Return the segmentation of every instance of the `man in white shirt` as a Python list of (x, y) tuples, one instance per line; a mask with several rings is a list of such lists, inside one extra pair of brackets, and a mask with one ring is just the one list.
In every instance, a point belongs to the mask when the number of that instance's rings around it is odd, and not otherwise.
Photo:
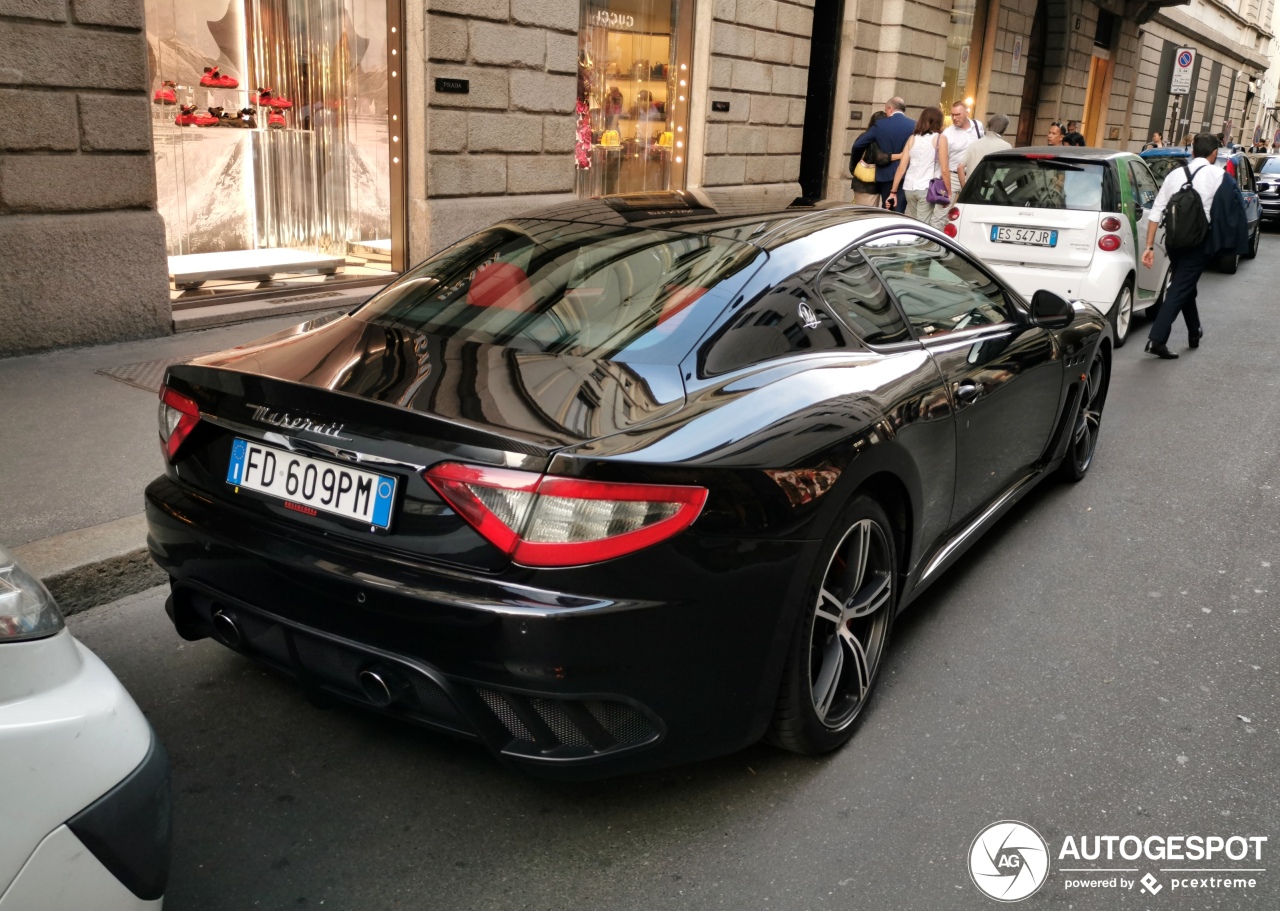
[[(1188, 330), (1190, 348), (1198, 348), (1203, 332), (1196, 305), (1197, 284), (1209, 260), (1206, 239), (1200, 246), (1189, 250), (1169, 251), (1171, 278), (1164, 300), (1152, 325), (1146, 350), (1163, 359), (1175, 359), (1180, 356), (1168, 350), (1167, 343), (1174, 320), (1181, 311)], [(1187, 170), (1191, 171), (1191, 184), (1202, 202), (1207, 222), (1210, 218), (1214, 197), (1224, 178), (1226, 171), (1215, 166), (1219, 144), (1215, 136), (1201, 132), (1192, 142), (1192, 159), (1185, 167), (1176, 167), (1164, 179), (1150, 212), (1145, 249), (1141, 260), (1144, 267), (1153, 268), (1155, 234), (1172, 196), (1183, 187), (1187, 179)]]
[(982, 138), (985, 132), (979, 122), (969, 118), (966, 105), (960, 100), (952, 105), (951, 112), (952, 124), (942, 132), (948, 143), (948, 159), (950, 174), (951, 199), (954, 201), (959, 192), (961, 185), (958, 169), (966, 151), (972, 143)]
[(982, 158), (991, 153), (1011, 148), (1011, 144), (1002, 137), (1002, 133), (1007, 129), (1008, 119), (1005, 115), (998, 113), (991, 116), (986, 134), (970, 144), (961, 161), (957, 172), (961, 187), (965, 184)]

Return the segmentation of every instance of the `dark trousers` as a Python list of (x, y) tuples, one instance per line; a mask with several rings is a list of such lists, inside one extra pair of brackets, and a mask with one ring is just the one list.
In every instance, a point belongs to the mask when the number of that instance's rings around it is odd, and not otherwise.
[[(877, 181), (877, 188), (880, 194), (882, 205), (886, 204), (892, 188), (892, 180), (888, 181)], [(906, 209), (906, 192), (900, 188), (898, 192), (895, 211), (901, 213), (905, 213)]]
[(1201, 327), (1196, 301), (1198, 282), (1210, 259), (1203, 247), (1170, 255), (1170, 266), (1172, 277), (1164, 300), (1148, 335), (1151, 341), (1167, 344), (1176, 317), (1181, 312), (1189, 333), (1197, 333)]

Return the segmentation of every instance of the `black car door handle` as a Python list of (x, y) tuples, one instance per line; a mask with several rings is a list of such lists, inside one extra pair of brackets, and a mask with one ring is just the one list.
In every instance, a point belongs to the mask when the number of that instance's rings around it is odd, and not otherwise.
[(958, 384), (955, 393), (957, 398), (960, 402), (967, 403), (974, 401), (983, 391), (984, 388), (982, 384), (969, 381), (965, 381)]

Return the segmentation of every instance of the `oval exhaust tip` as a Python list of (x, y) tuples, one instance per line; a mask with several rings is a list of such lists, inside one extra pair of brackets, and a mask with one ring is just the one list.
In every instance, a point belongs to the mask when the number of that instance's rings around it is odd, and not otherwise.
[(226, 646), (237, 649), (243, 645), (243, 635), (234, 617), (223, 609), (219, 609), (212, 615), (212, 624), (215, 637)]
[(380, 668), (366, 668), (358, 673), (358, 681), (367, 699), (376, 706), (382, 708), (388, 707), (395, 701), (396, 695), (392, 682), (388, 678), (387, 672)]

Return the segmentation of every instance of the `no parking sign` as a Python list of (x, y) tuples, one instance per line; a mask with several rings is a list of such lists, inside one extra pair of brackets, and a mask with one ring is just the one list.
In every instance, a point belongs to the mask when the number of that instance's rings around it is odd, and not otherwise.
[(1197, 52), (1195, 48), (1182, 47), (1176, 49), (1172, 76), (1169, 90), (1171, 94), (1188, 94), (1191, 86), (1193, 69)]

